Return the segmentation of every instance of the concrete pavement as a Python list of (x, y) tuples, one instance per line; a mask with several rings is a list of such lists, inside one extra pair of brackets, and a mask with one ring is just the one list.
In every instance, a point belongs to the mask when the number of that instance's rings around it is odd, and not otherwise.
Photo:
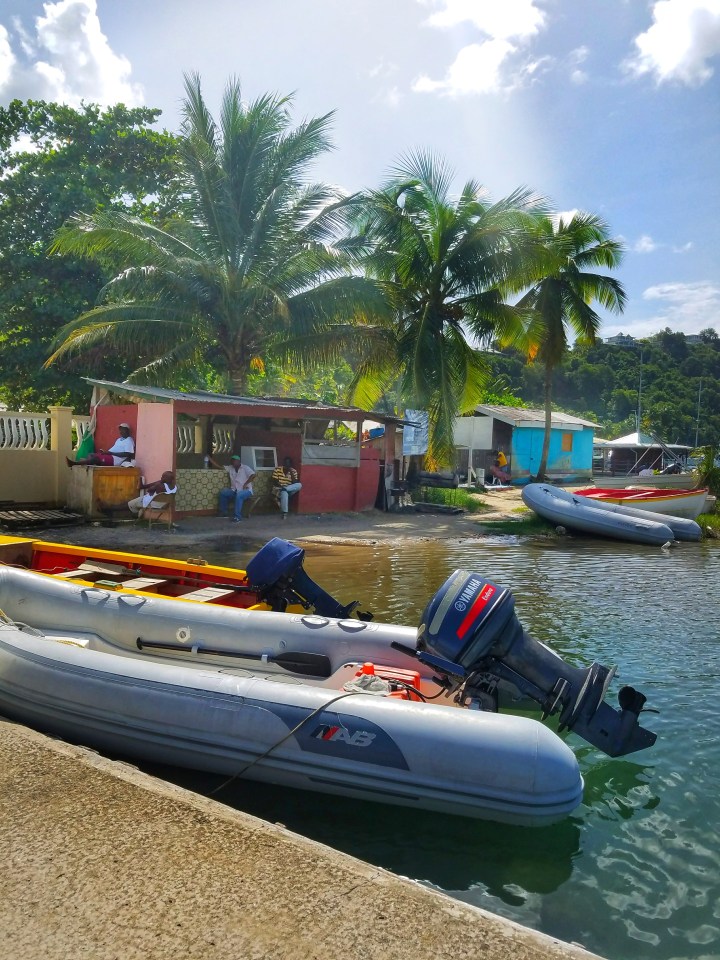
[(524, 960), (590, 960), (591, 954), (506, 921), (270, 824), (142, 773), (131, 767), (0, 719), (0, 939), (3, 960), (233, 960)]

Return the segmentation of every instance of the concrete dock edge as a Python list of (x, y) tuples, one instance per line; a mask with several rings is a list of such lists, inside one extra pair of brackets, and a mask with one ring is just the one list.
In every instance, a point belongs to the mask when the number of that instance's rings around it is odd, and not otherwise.
[(48, 737), (0, 718), (0, 937), (3, 960), (165, 960), (239, 958), (246, 960), (411, 960), (588, 960), (594, 955), (458, 901), (268, 823), (84, 749)]

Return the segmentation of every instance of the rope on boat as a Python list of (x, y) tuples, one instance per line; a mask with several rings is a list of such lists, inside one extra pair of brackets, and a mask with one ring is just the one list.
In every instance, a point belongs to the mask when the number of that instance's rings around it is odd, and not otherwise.
[(321, 705), (314, 710), (277, 742), (269, 747), (266, 751), (255, 758), (247, 764), (241, 769), (210, 792), (211, 797), (226, 787), (242, 775), (249, 769), (258, 762), (264, 759), (274, 750), (280, 746), (287, 740), (298, 732), (307, 722), (311, 720), (335, 702), (350, 696), (358, 695), (360, 691), (351, 691), (342, 693)]

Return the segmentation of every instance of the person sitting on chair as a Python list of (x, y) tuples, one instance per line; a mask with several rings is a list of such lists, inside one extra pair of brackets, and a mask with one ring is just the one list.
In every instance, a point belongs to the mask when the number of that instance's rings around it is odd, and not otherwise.
[(491, 476), (495, 479), (499, 480), (502, 484), (508, 484), (510, 481), (510, 474), (501, 469), (500, 461), (496, 458), (490, 470)]
[(289, 497), (293, 495), (302, 489), (302, 485), (299, 481), (298, 474), (292, 465), (292, 459), (285, 456), (283, 464), (278, 466), (273, 472), (272, 479), (274, 486), (273, 492), (275, 497), (279, 504), (282, 514), (283, 519), (287, 518), (289, 502)]
[(503, 451), (498, 449), (493, 452), (494, 457), (496, 458), (497, 464), (502, 471), (507, 467), (508, 461)]
[(129, 501), (127, 505), (129, 509), (136, 517), (141, 511), (150, 507), (160, 510), (167, 504), (160, 502), (155, 502), (155, 497), (159, 494), (173, 494), (177, 492), (177, 487), (173, 471), (164, 471), (159, 480), (148, 483), (141, 482), (140, 487), (141, 495)]
[(133, 439), (130, 435), (131, 429), (128, 423), (122, 423), (118, 425), (119, 436), (108, 450), (101, 449), (85, 457), (74, 461), (66, 456), (66, 462), (69, 467), (80, 465), (109, 466), (134, 466), (134, 460), (135, 448)]
[(252, 481), (256, 475), (255, 471), (250, 467), (243, 464), (240, 455), (231, 455), (231, 465), (225, 466), (216, 462), (213, 458), (209, 457), (209, 464), (216, 468), (226, 470), (231, 485), (220, 490), (219, 497), (219, 516), (227, 516), (230, 503), (234, 501), (234, 511), (233, 520), (239, 523), (242, 519), (242, 512), (244, 501), (253, 495)]

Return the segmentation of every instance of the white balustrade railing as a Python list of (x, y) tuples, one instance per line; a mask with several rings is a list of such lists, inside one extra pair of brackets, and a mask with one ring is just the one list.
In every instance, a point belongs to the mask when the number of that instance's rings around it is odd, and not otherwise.
[(74, 430), (76, 438), (74, 449), (77, 449), (84, 438), (90, 427), (91, 419), (89, 416), (73, 416), (72, 421), (72, 426)]
[(35, 450), (50, 449), (50, 418), (46, 415), (27, 414), (4, 411), (0, 415), (0, 449), (13, 450)]
[(195, 424), (191, 423), (177, 423), (177, 438), (176, 445), (177, 453), (181, 454), (192, 453), (195, 451)]
[(230, 424), (219, 424), (213, 426), (213, 452), (215, 455), (232, 453), (234, 446), (236, 427)]

